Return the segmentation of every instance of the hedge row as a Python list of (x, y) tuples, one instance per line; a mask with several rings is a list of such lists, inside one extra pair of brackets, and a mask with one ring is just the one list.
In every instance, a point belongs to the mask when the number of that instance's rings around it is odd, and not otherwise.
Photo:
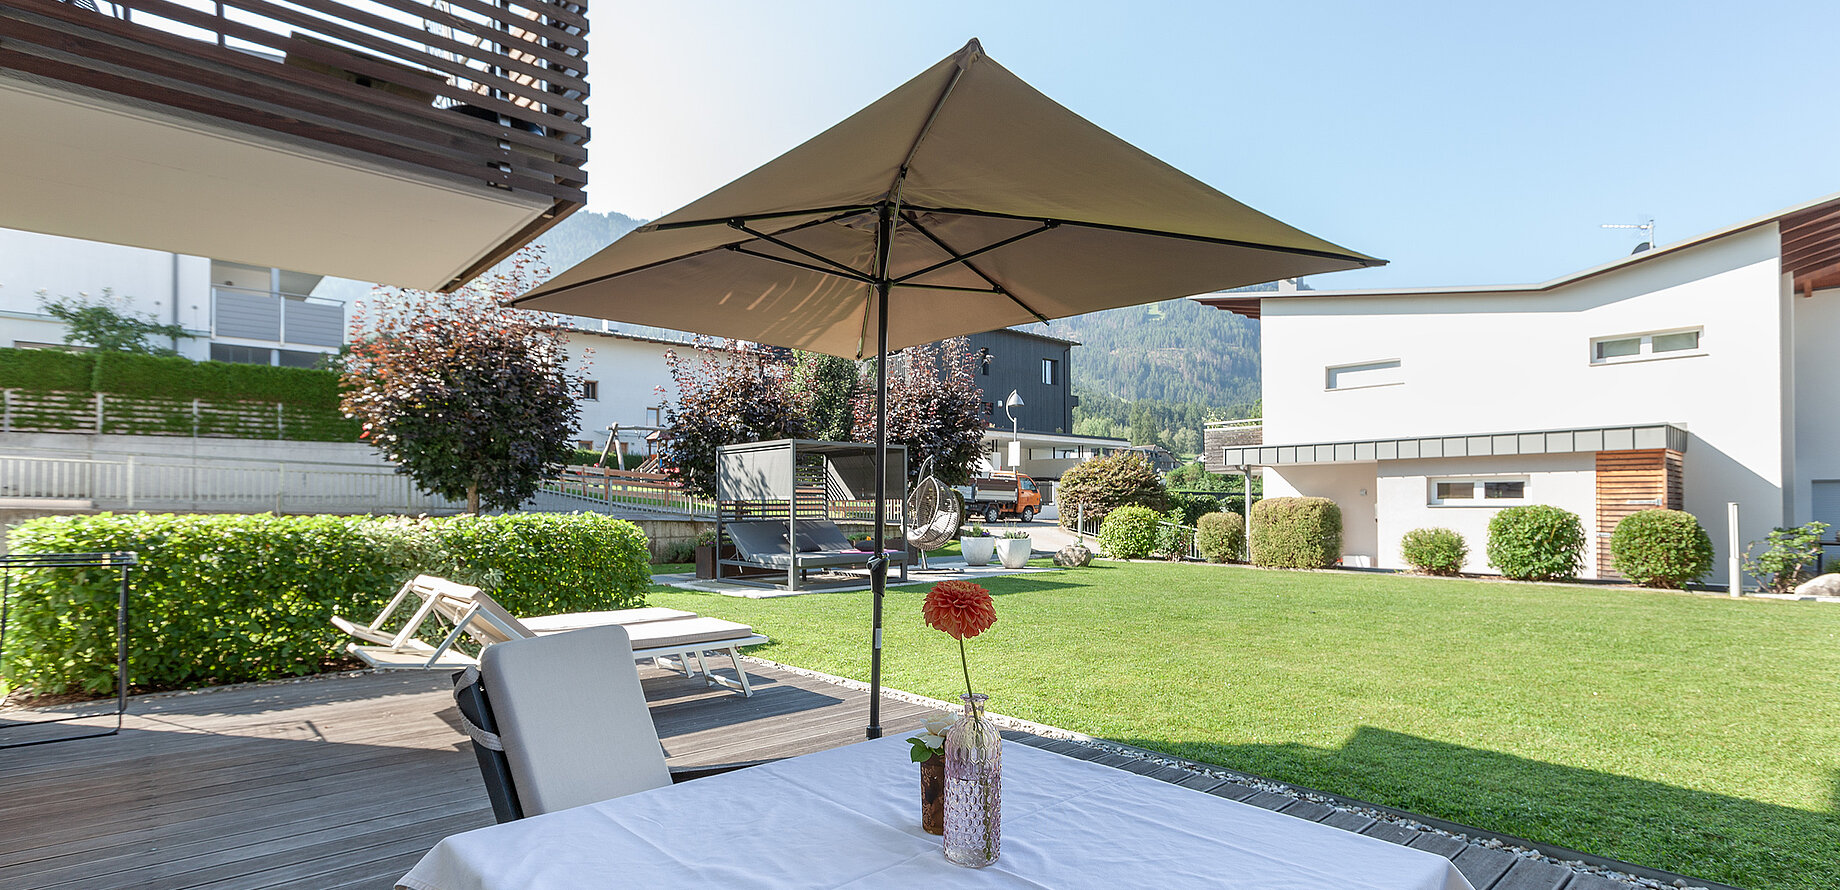
[[(514, 614), (532, 615), (641, 606), (649, 578), (646, 540), (636, 525), (597, 514), (541, 514), (433, 519), (317, 516), (144, 514), (46, 517), (15, 526), (8, 542), (16, 553), (135, 551), (142, 561), (133, 578), (130, 606), (130, 686), (145, 689), (177, 688), (309, 674), (323, 670), (348, 641), (329, 624), (333, 614), (368, 622), (408, 577), (426, 572), (485, 587)], [(60, 569), (17, 573), (3, 663), (9, 683), (43, 693), (113, 691), (116, 582), (112, 572)]]
[(294, 406), (338, 411), (340, 396), (339, 375), (331, 371), (224, 362), (197, 362), (183, 358), (97, 352), (72, 353), (64, 351), (0, 348), (0, 387), (40, 392), (97, 392), (191, 400), (279, 402)]
[(1255, 501), (1251, 521), (1250, 559), (1253, 564), (1268, 567), (1316, 569), (1332, 566), (1340, 559), (1342, 542), (1342, 516), (1338, 505), (1333, 500), (1317, 497), (1280, 497)]

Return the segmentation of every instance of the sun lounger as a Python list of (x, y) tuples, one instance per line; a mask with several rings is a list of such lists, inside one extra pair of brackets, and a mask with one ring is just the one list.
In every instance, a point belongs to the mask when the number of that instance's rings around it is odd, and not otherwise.
[[(751, 695), (751, 686), (739, 660), (739, 647), (769, 642), (746, 625), (698, 616), (690, 612), (658, 607), (561, 614), (520, 620), (479, 588), (421, 575), (405, 585), (371, 624), (362, 626), (335, 616), (334, 624), (365, 643), (348, 644), (346, 651), (378, 669), (464, 668), (477, 661), (454, 647), (464, 636), (483, 647), (512, 640), (616, 624), (627, 628), (638, 659), (649, 659), (692, 676), (701, 673), (707, 681)], [(382, 629), (389, 618), (411, 596), (421, 600), (405, 627), (393, 634)], [(704, 657), (710, 652), (729, 655), (737, 676), (733, 680), (711, 674)], [(451, 628), (438, 643), (429, 643), (416, 635), (431, 617)]]
[[(864, 568), (875, 553), (855, 549), (834, 522), (801, 520), (796, 523), (796, 540), (789, 539), (787, 522), (780, 520), (750, 520), (723, 523), (723, 527), (741, 559), (723, 561), (730, 566), (755, 567), (787, 572), (787, 589), (796, 590), (805, 573), (814, 569)], [(883, 554), (892, 562), (901, 566), (905, 580), (906, 549), (888, 549)]]

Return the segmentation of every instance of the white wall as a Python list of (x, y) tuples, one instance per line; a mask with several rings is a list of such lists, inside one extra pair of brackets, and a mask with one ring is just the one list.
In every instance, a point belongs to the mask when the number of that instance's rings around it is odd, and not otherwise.
[(1583, 454), (1434, 459), (1384, 462), (1379, 465), (1381, 566), (1404, 567), (1399, 540), (1410, 530), (1434, 527), (1448, 528), (1461, 534), (1469, 548), (1464, 572), (1496, 573), (1487, 563), (1488, 522), (1505, 506), (1477, 499), (1474, 503), (1430, 505), (1430, 480), (1440, 477), (1497, 476), (1527, 476), (1525, 504), (1554, 505), (1579, 515), (1586, 534), (1587, 546), (1583, 577), (1596, 578), (1595, 456)]
[[(1760, 539), (1785, 519), (1785, 461), (1796, 447), (1787, 437), (1784, 325), (1778, 230), (1771, 224), (1541, 292), (1267, 299), (1262, 308), (1265, 443), (1271, 445), (1428, 435), (1570, 428), (1661, 422), (1682, 423), (1691, 433), (1685, 466), (1688, 511), (1698, 516), (1720, 551), (1716, 580), (1724, 580), (1725, 502), (1741, 502), (1744, 541)], [(1646, 361), (1592, 365), (1591, 338), (1703, 326), (1702, 354)], [(1361, 389), (1325, 391), (1326, 366), (1400, 359), (1402, 384)], [(1840, 342), (1840, 329), (1830, 317), (1804, 337), (1827, 344)]]
[(1376, 486), (1376, 465), (1372, 463), (1340, 464), (1301, 466), (1295, 465), (1266, 469), (1264, 497), (1300, 496), (1323, 497), (1335, 501), (1342, 513), (1343, 536), (1342, 555), (1368, 556), (1374, 565), (1390, 565), (1381, 547), (1376, 511), (1378, 490)]
[[(12, 346), (15, 341), (62, 343), (63, 326), (46, 318), (36, 292), (43, 290), (52, 298), (86, 293), (95, 296), (110, 288), (116, 296), (133, 298), (128, 308), (139, 315), (152, 315), (159, 323), (176, 323), (201, 334), (209, 332), (209, 260), (138, 248), (4, 229), (0, 229), (0, 346)], [(208, 357), (208, 337), (182, 339), (178, 347), (182, 355), (200, 359)]]
[(676, 396), (664, 355), (671, 347), (666, 344), (592, 332), (572, 331), (567, 335), (568, 367), (579, 372), (585, 379), (598, 381), (599, 397), (597, 401), (578, 400), (581, 421), (575, 439), (592, 442), (595, 450), (606, 446), (608, 424), (617, 423), (622, 427), (620, 437), (628, 454), (646, 454), (645, 430), (633, 430), (629, 427), (650, 426), (647, 410)]
[[(1794, 328), (1794, 411), (1790, 414), (1794, 432), (1795, 467), (1793, 513), (1787, 522), (1798, 525), (1812, 520), (1811, 503), (1812, 483), (1817, 480), (1840, 480), (1840, 367), (1834, 360), (1840, 352), (1840, 289), (1816, 291), (1809, 299), (1798, 295), (1789, 297)], [(1840, 556), (1840, 551), (1830, 550), (1830, 556)], [(1830, 539), (1840, 529), (1830, 530)]]

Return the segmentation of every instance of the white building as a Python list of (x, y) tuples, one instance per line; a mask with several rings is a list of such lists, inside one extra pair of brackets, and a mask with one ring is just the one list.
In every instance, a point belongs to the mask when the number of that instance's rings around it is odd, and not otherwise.
[(1819, 519), (1840, 528), (1840, 379), (1829, 360), (1840, 337), (1840, 196), (1834, 196), (1533, 286), (1215, 295), (1200, 302), (1262, 319), (1264, 421), (1262, 442), (1243, 446), (1211, 433), (1206, 462), (1215, 472), (1263, 472), (1266, 494), (1331, 497), (1343, 509), (1345, 563), (1400, 567), (1399, 539), (1407, 530), (1437, 526), (1458, 530), (1470, 545), (1468, 571), (1486, 572), (1487, 521), (1503, 506), (1538, 503), (1560, 506), (1583, 517), (1589, 541), (1584, 577), (1611, 577), (1607, 538), (1622, 515), (1659, 504), (1698, 516), (1718, 551), (1712, 583), (1728, 581), (1728, 502), (1740, 504), (1740, 541), (1759, 541), (1774, 527)]
[(663, 426), (663, 405), (677, 396), (665, 356), (670, 349), (687, 354), (695, 348), (693, 343), (618, 332), (612, 323), (597, 319), (571, 318), (579, 326), (569, 329), (566, 336), (569, 367), (579, 373), (583, 381), (577, 403), (581, 412), (576, 444), (585, 449), (606, 449), (610, 428), (617, 426), (617, 434), (626, 455), (650, 455), (653, 446), (646, 436)]
[(65, 326), (45, 313), (40, 293), (51, 299), (99, 296), (106, 290), (126, 302), (126, 312), (164, 324), (178, 324), (192, 335), (162, 344), (191, 359), (312, 367), (338, 352), (346, 333), (346, 301), (315, 295), (327, 278), (133, 247), (0, 228), (0, 345), (15, 347), (63, 346)]

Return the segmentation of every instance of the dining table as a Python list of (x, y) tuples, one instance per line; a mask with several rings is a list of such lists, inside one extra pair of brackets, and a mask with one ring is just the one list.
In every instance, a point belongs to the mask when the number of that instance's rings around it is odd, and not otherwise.
[(1234, 888), (1238, 890), (1474, 890), (1450, 859), (1024, 744), (1008, 743), (1002, 749), (1000, 856), (993, 864), (975, 869), (955, 865), (943, 855), (941, 838), (922, 831), (918, 772), (906, 740), (888, 736), (449, 836), (430, 850), (396, 886), (412, 890), (579, 890), (583, 888), (1012, 888)]

